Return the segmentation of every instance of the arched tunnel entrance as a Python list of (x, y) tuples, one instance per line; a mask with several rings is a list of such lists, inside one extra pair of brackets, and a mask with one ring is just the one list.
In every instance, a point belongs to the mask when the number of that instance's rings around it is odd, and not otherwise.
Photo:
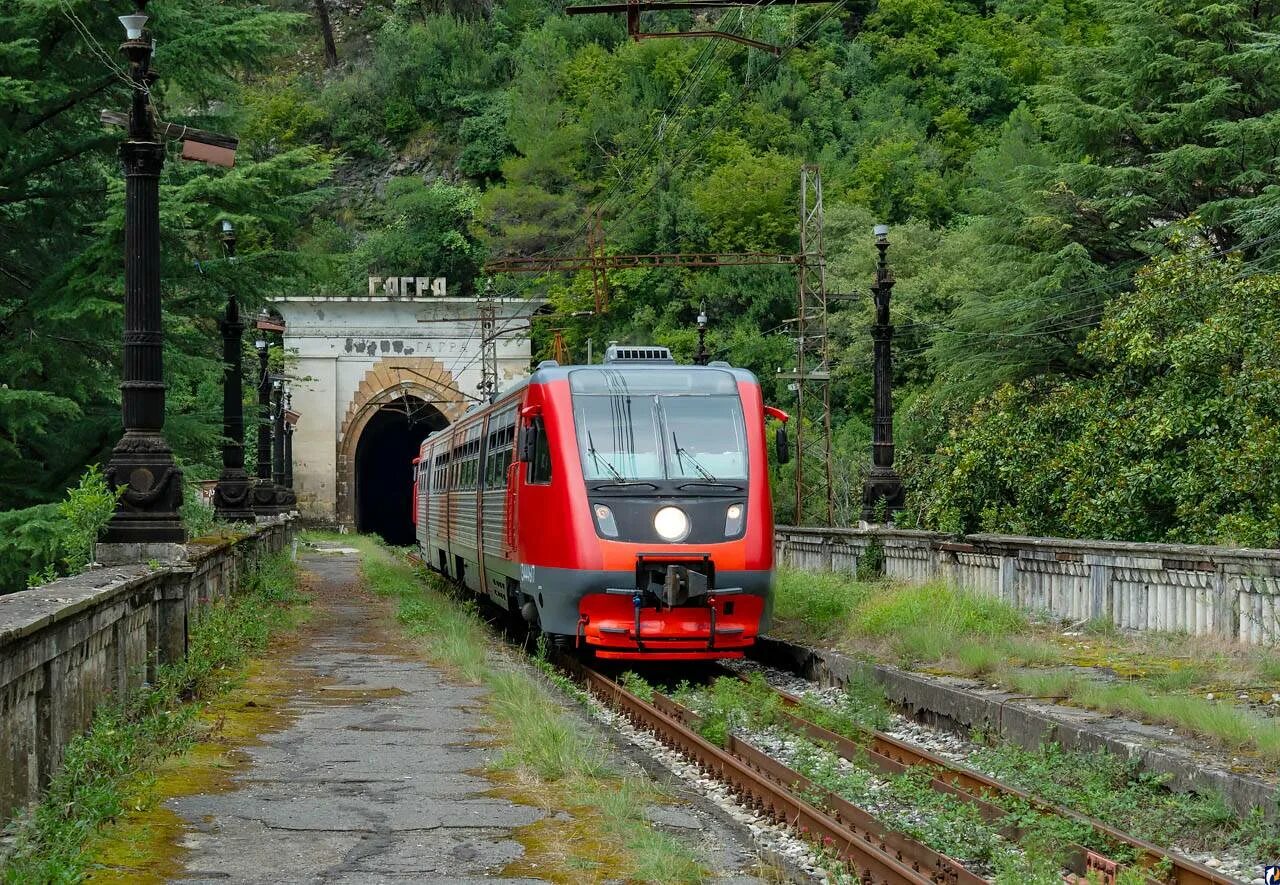
[(414, 396), (406, 396), (379, 408), (364, 427), (357, 442), (355, 454), (355, 521), (357, 531), (376, 533), (391, 545), (411, 545), (415, 539), (412, 512), (413, 459), (417, 457), (422, 441), (431, 433), (447, 426), (448, 420), (435, 407)]

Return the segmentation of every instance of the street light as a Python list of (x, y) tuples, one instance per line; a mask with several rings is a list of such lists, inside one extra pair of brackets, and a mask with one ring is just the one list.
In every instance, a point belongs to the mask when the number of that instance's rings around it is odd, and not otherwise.
[[(214, 505), (216, 516), (229, 521), (253, 521), (254, 517), (250, 497), (252, 484), (244, 468), (244, 446), (242, 338), (244, 325), (240, 317), (238, 300), (229, 292), (223, 319), (220, 324), (224, 347), (223, 410), (223, 467), (214, 491)], [(235, 234), (231, 221), (223, 219), (220, 226), (222, 239), (230, 260), (235, 260)]]
[(160, 249), (159, 176), (165, 159), (164, 147), (154, 125), (150, 97), (156, 76), (150, 69), (152, 42), (146, 30), (145, 0), (135, 0), (136, 12), (119, 17), (127, 38), (120, 48), (128, 62), (128, 81), (132, 88), (126, 139), (118, 149), (125, 178), (123, 376), (121, 387), (123, 436), (114, 448), (104, 474), (111, 489), (119, 494), (115, 511), (101, 537), (105, 545), (98, 560), (181, 558), (183, 552), (170, 546), (187, 540), (179, 512), (182, 501), (182, 476), (163, 433), (165, 406)]
[(696, 365), (706, 365), (708, 361), (708, 356), (705, 345), (705, 339), (707, 330), (708, 320), (705, 308), (705, 302), (700, 307), (700, 311), (697, 317), (698, 339), (698, 349), (694, 361)]
[(872, 466), (864, 479), (861, 519), (864, 523), (876, 523), (883, 508), (887, 521), (892, 521), (893, 513), (904, 506), (904, 487), (894, 467), (892, 377), (892, 326), (890, 322), (890, 299), (894, 280), (886, 258), (889, 245), (889, 227), (878, 223), (872, 230), (878, 255), (875, 284), (871, 287), (877, 317), (873, 329), (874, 351), (874, 408)]
[(271, 408), (272, 428), (272, 465), (271, 478), (278, 491), (283, 487), (283, 406), (282, 383), (277, 379), (272, 381), (272, 404)]
[(293, 491), (293, 452), (292, 439), (294, 432), (294, 425), (299, 417), (292, 410), (292, 395), (291, 386), (286, 383), (284, 391), (284, 408), (285, 432), (284, 455), (284, 485), (286, 492), (291, 498), (290, 504), (296, 503), (296, 495)]
[(118, 16), (118, 19), (124, 27), (126, 31), (126, 37), (128, 41), (141, 40), (143, 35), (145, 24), (150, 18), (146, 15), (139, 12), (133, 14)]
[(220, 230), (220, 238), (230, 261), (234, 261), (236, 257), (236, 250), (237, 236), (233, 223), (228, 219), (222, 219), (219, 226)]
[(258, 355), (258, 407), (256, 461), (256, 480), (253, 491), (253, 509), (257, 517), (268, 517), (279, 513), (276, 490), (271, 480), (271, 438), (269, 350), (265, 332), (259, 329), (254, 345)]

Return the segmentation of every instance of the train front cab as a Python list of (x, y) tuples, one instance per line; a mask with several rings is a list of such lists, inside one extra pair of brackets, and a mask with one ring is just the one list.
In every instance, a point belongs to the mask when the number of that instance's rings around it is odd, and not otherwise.
[(773, 519), (767, 472), (765, 413), (758, 382), (749, 372), (728, 368), (679, 366), (669, 363), (544, 368), (531, 377), (521, 415), (520, 470), (515, 500), (520, 589), (536, 606), (541, 629), (604, 657), (671, 660), (740, 657), (770, 623), (773, 585)]

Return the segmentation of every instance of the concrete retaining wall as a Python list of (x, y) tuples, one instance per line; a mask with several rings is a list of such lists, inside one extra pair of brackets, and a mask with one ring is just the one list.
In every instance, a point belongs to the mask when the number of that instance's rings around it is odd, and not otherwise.
[(884, 576), (915, 583), (942, 580), (1005, 600), (1023, 609), (1071, 621), (1109, 617), (1118, 627), (1131, 630), (1159, 630), (1214, 635), (1248, 644), (1280, 644), (1280, 550), (1074, 540), (974, 534), (961, 539), (926, 531), (777, 528), (778, 561), (798, 568), (855, 572), (876, 547)]
[(283, 549), (294, 531), (290, 522), (262, 526), (238, 541), (188, 546), (189, 564), (153, 567), (142, 564), (97, 568), (31, 590), (0, 596), (0, 818), (5, 819), (36, 798), (60, 765), (66, 745), (89, 725), (98, 706), (110, 698), (118, 698), (154, 678), (156, 665), (184, 658), (189, 632), (202, 604), (227, 596), (237, 589), (249, 559)]

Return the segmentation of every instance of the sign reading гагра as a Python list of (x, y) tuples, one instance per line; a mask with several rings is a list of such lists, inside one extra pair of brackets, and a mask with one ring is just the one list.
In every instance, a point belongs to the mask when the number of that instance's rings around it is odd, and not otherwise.
[(425, 276), (392, 276), (386, 277), (369, 275), (368, 280), (368, 292), (369, 296), (384, 295), (395, 297), (445, 297), (447, 293), (446, 288), (446, 279), (442, 277), (433, 278)]

